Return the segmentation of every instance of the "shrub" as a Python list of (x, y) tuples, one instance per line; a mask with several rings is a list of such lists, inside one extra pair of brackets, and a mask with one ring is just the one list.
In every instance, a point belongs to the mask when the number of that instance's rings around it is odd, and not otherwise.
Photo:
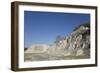
[(90, 28), (90, 23), (84, 23), (86, 24), (82, 24), (74, 28), (73, 31), (75, 31), (81, 27), (82, 26)]

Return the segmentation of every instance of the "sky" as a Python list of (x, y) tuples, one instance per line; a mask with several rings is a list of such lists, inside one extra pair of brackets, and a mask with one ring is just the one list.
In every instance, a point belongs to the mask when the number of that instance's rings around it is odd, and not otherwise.
[(37, 11), (39, 12), (35, 11), (24, 11), (24, 44), (25, 48), (27, 48), (34, 44), (52, 44), (55, 40), (58, 35), (64, 36), (68, 36), (73, 30), (76, 27), (81, 24), (85, 23), (90, 22), (90, 14), (86, 14), (72, 13), (66, 13), (50, 12), (41, 12)]

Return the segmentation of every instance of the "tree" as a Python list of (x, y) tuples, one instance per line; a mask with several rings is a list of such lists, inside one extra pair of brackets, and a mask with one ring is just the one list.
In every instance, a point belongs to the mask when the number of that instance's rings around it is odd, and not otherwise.
[(65, 39), (64, 38), (63, 36), (59, 35), (56, 37), (56, 39), (55, 43), (60, 41), (61, 40)]
[(73, 31), (75, 31), (81, 27), (82, 26), (90, 28), (90, 23), (85, 23), (83, 24), (82, 24), (74, 28)]

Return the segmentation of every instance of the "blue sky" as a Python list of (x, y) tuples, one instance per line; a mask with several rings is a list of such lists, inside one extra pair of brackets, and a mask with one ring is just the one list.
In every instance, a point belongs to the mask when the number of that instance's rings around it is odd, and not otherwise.
[(58, 13), (54, 12), (44, 12), (28, 11), (24, 11), (24, 41), (25, 47), (28, 47), (32, 45), (33, 44), (50, 44), (54, 42), (56, 37), (59, 35), (63, 36), (67, 36), (72, 32), (74, 28), (81, 24), (85, 23), (90, 22), (90, 14), (86, 14), (72, 13), (60, 13), (56, 12)]

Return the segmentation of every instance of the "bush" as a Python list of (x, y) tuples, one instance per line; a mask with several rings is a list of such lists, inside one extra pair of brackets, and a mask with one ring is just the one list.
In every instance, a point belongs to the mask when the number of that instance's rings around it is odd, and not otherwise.
[(82, 26), (90, 28), (90, 23), (84, 23), (86, 24), (82, 24), (74, 28), (73, 31), (75, 31), (81, 27)]

